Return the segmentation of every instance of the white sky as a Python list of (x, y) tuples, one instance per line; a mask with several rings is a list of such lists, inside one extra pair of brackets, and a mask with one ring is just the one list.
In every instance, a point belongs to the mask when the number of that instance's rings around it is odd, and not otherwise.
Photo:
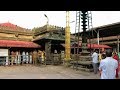
[[(64, 11), (0, 11), (0, 23), (4, 23), (9, 21), (11, 23), (15, 24), (24, 28), (32, 29), (32, 28), (36, 27), (40, 27), (46, 24), (47, 20), (47, 18), (43, 15), (46, 14), (48, 16), (49, 20), (49, 24), (64, 27), (66, 26), (66, 12)], [(113, 23), (120, 22), (120, 11), (92, 11), (92, 19), (93, 27), (95, 27), (99, 26)], [(76, 12), (74, 11), (70, 11), (70, 21), (74, 21), (76, 20)], [(75, 31), (75, 22), (74, 23), (70, 23), (71, 31), (71, 33), (74, 33)]]

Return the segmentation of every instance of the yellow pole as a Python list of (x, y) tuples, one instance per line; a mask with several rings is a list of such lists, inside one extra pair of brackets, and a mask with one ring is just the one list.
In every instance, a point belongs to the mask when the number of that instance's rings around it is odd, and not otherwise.
[(70, 26), (69, 25), (70, 21), (69, 18), (70, 20), (69, 15), (69, 11), (66, 11), (66, 23), (65, 36), (65, 60), (67, 61), (71, 59), (70, 56), (71, 51), (69, 50), (71, 50), (70, 47)]

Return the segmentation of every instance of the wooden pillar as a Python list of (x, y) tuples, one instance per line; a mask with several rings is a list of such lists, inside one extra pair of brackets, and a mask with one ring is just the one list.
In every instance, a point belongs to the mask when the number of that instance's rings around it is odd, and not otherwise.
[(103, 36), (102, 38), (102, 45), (103, 43)]
[(97, 33), (97, 38), (98, 44), (99, 46), (99, 29)]

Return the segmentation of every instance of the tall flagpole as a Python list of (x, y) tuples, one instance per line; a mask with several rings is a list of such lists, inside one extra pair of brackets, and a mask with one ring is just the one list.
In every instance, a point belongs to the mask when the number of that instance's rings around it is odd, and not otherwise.
[(65, 61), (69, 61), (71, 59), (70, 56), (71, 51), (70, 44), (70, 24), (69, 26), (70, 22), (69, 18), (70, 20), (69, 15), (69, 11), (66, 11), (66, 23), (65, 36)]

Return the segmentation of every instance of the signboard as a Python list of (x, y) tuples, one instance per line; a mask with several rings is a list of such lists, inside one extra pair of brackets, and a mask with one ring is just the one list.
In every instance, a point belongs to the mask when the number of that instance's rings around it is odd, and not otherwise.
[(0, 49), (0, 56), (8, 56), (8, 49)]

